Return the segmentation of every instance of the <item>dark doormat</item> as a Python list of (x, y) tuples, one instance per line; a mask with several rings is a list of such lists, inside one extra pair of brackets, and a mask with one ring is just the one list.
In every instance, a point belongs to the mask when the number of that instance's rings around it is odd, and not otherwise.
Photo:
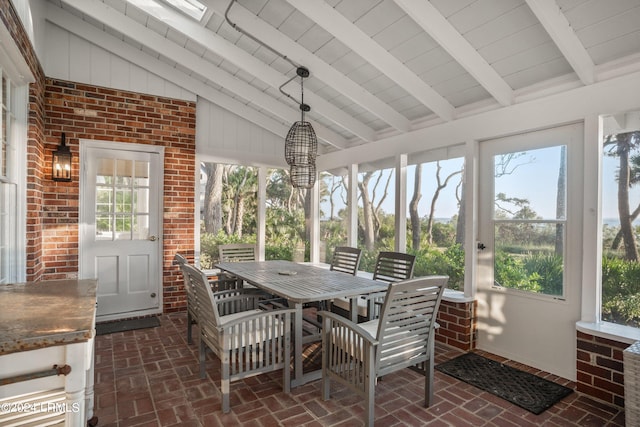
[(458, 379), (504, 399), (535, 414), (540, 414), (574, 391), (569, 388), (512, 367), (507, 366), (474, 353), (467, 353), (436, 366), (436, 369)]
[(135, 319), (130, 319), (96, 324), (96, 335), (102, 335), (131, 330), (149, 328), (160, 326), (160, 322), (157, 316), (152, 317), (147, 317)]

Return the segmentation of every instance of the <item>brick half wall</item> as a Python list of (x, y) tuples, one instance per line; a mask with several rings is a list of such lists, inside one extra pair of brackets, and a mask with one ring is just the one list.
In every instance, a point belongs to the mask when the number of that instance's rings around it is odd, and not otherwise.
[(475, 301), (471, 302), (462, 302), (460, 303), (442, 300), (437, 317), (437, 321), (440, 326), (436, 332), (435, 340), (464, 351), (470, 351), (475, 349), (476, 343), (475, 341), (477, 325), (475, 316), (477, 303)]
[(577, 354), (576, 366), (577, 372), (576, 376), (577, 390), (609, 404), (624, 407), (624, 378), (623, 351), (630, 345), (577, 331)]

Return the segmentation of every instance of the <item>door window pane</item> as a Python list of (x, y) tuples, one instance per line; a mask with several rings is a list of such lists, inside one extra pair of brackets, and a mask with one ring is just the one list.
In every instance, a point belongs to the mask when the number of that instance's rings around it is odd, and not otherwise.
[(149, 236), (149, 217), (150, 205), (149, 174), (150, 162), (119, 159), (102, 158), (97, 161), (96, 184), (96, 240), (146, 240)]
[(494, 246), (495, 250), (494, 267), (494, 282), (495, 286), (561, 297), (564, 296), (564, 262), (566, 199), (566, 146), (554, 146), (545, 148), (504, 154), (494, 156)]

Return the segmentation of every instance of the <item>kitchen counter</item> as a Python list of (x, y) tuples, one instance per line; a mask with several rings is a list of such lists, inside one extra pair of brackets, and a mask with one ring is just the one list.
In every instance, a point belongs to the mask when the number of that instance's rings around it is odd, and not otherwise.
[(93, 417), (94, 395), (93, 350), (94, 346), (97, 280), (78, 280), (72, 279), (0, 285), (0, 425), (62, 424), (69, 427), (96, 424), (97, 420)]
[(93, 338), (95, 323), (96, 288), (97, 280), (60, 280), (4, 285), (0, 285), (0, 355), (16, 352), (33, 350), (47, 347), (87, 341)]

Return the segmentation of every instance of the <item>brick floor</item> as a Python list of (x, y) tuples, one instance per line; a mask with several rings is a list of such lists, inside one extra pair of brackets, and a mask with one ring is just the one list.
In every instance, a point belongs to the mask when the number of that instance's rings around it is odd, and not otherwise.
[[(219, 364), (211, 353), (208, 358), (206, 379), (199, 379), (197, 327), (194, 327), (194, 344), (186, 344), (186, 313), (160, 316), (161, 327), (103, 335), (96, 338), (95, 376), (96, 411), (100, 427), (121, 426), (184, 426), (188, 427), (231, 426), (361, 426), (364, 411), (363, 400), (346, 389), (333, 384), (331, 400), (322, 401), (319, 380), (296, 388), (288, 394), (282, 392), (282, 377), (279, 372), (257, 376), (231, 384), (231, 413), (223, 414), (220, 409)], [(493, 426), (497, 427), (554, 426), (624, 426), (624, 412), (575, 392), (540, 415), (536, 415), (483, 391), (436, 371), (434, 404), (428, 408), (422, 407), (424, 379), (412, 370), (407, 369), (381, 379), (376, 387), (376, 426)], [(458, 355), (461, 351), (438, 344), (436, 348), (436, 365)], [(570, 387), (575, 385), (566, 380), (506, 361), (510, 365), (526, 369)]]

